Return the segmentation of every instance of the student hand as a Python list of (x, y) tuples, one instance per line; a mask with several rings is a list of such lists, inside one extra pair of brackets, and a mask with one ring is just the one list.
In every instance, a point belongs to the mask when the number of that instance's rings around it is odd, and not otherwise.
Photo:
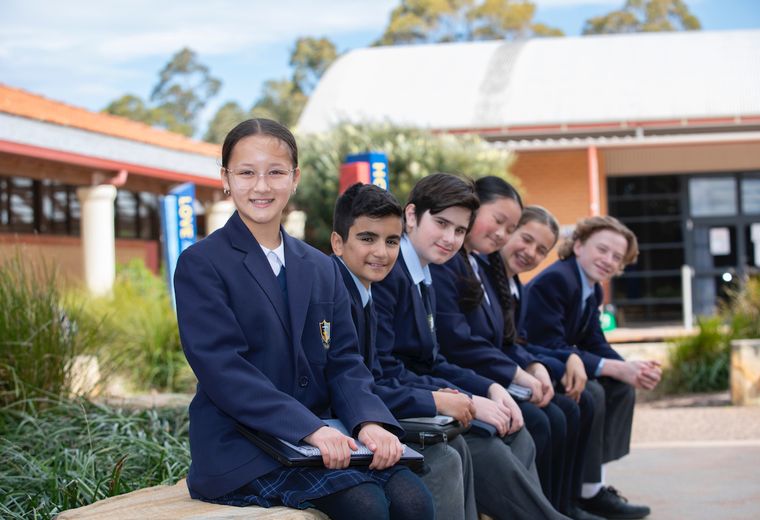
[(353, 438), (345, 435), (336, 429), (327, 426), (323, 426), (304, 438), (305, 442), (320, 449), (322, 456), (324, 466), (329, 469), (340, 469), (348, 467), (350, 461), (351, 451), (359, 449)]
[(637, 362), (632, 362), (638, 366), (639, 370), (637, 377), (637, 383), (636, 387), (651, 390), (655, 388), (661, 379), (662, 372), (660, 363), (655, 361), (639, 361)]
[(511, 420), (511, 414), (510, 410), (490, 399), (485, 398), (481, 396), (473, 396), (473, 402), (476, 412), (474, 417), (495, 427), (499, 435), (503, 437), (509, 433)]
[(471, 399), (465, 394), (460, 393), (455, 390), (447, 388), (432, 392), (437, 412), (444, 415), (448, 415), (459, 421), (463, 426), (468, 427), (475, 414), (475, 408)]
[(582, 361), (578, 355), (573, 353), (568, 358), (566, 362), (566, 369), (561, 381), (567, 396), (579, 402), (581, 394), (585, 388), (588, 378)]
[(529, 388), (531, 391), (531, 397), (529, 402), (536, 404), (542, 400), (543, 400), (543, 390), (541, 382), (536, 378), (532, 376), (529, 372), (518, 367), (517, 371), (513, 379), (513, 382), (519, 385)]
[(554, 396), (555, 393), (551, 378), (545, 366), (540, 363), (536, 362), (529, 365), (528, 364), (527, 371), (540, 382), (542, 387), (543, 397), (539, 402), (535, 403), (541, 408), (547, 406)]
[(515, 400), (502, 385), (494, 383), (489, 388), (488, 395), (490, 399), (509, 411), (511, 421), (508, 430), (509, 434), (519, 431), (524, 425), (524, 420), (522, 412)]
[(399, 441), (398, 437), (376, 423), (364, 423), (361, 428), (358, 436), (359, 440), (367, 446), (373, 453), (373, 458), (369, 468), (381, 470), (392, 466), (398, 462), (402, 455), (404, 450), (403, 444)]

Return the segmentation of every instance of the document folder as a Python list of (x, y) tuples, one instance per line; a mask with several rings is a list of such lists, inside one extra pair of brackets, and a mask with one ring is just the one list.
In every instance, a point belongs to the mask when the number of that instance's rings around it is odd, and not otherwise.
[[(323, 466), (322, 456), (318, 448), (303, 442), (294, 444), (259, 431), (252, 430), (238, 423), (237, 428), (239, 432), (263, 451), (283, 465), (288, 467), (297, 466), (308, 466), (319, 467)], [(417, 472), (422, 469), (424, 460), (423, 455), (406, 446), (398, 464), (406, 465)], [(360, 441), (356, 440), (359, 449), (351, 455), (350, 466), (369, 466), (372, 460), (372, 452), (364, 445)], [(349, 435), (346, 429), (340, 421), (336, 419), (323, 420), (326, 425), (337, 429), (346, 435)]]

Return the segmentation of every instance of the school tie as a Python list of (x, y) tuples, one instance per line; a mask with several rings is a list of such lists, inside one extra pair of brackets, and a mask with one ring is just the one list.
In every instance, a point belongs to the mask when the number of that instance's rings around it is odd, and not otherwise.
[(426, 314), (426, 318), (432, 337), (434, 345), (433, 358), (437, 357), (438, 347), (432, 304), (429, 287), (422, 281), (418, 283), (420, 290), (421, 297)]
[(281, 289), (285, 306), (285, 317), (288, 322), (290, 321), (288, 292), (287, 287), (285, 268), (284, 266), (281, 266), (280, 270), (277, 276), (277, 279)]
[(364, 333), (363, 350), (361, 353), (368, 368), (372, 368), (373, 336), (373, 331), (375, 327), (375, 318), (372, 307), (372, 302), (370, 299), (363, 308), (364, 312)]
[(596, 305), (596, 300), (593, 292), (585, 299), (585, 304), (580, 323), (579, 329), (583, 332), (585, 332), (589, 325), (593, 310)]

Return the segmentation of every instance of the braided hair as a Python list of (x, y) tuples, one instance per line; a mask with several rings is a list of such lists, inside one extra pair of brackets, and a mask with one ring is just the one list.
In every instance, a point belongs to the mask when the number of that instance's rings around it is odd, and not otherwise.
[[(458, 302), (461, 310), (468, 313), (480, 305), (484, 297), (483, 288), (470, 263), (467, 252), (463, 245), (459, 252), (463, 257), (465, 262), (466, 276), (459, 277), (457, 281), (459, 295)], [(500, 198), (510, 199), (516, 201), (522, 210), (523, 204), (520, 195), (512, 185), (497, 176), (487, 176), (478, 179), (475, 183), (475, 189), (481, 206)]]

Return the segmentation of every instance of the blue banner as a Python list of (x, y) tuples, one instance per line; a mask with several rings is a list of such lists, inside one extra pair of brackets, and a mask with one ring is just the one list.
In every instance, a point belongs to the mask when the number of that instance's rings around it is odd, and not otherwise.
[(388, 160), (386, 154), (382, 152), (369, 152), (365, 153), (348, 155), (345, 160), (346, 165), (347, 163), (365, 162), (369, 164), (370, 178), (370, 183), (389, 191), (389, 173)]
[(163, 237), (163, 249), (169, 290), (173, 305), (176, 309), (174, 295), (173, 278), (179, 254), (195, 242), (197, 234), (194, 205), (195, 199), (195, 185), (191, 183), (185, 183), (170, 190), (169, 194), (163, 197), (161, 204), (161, 214)]

